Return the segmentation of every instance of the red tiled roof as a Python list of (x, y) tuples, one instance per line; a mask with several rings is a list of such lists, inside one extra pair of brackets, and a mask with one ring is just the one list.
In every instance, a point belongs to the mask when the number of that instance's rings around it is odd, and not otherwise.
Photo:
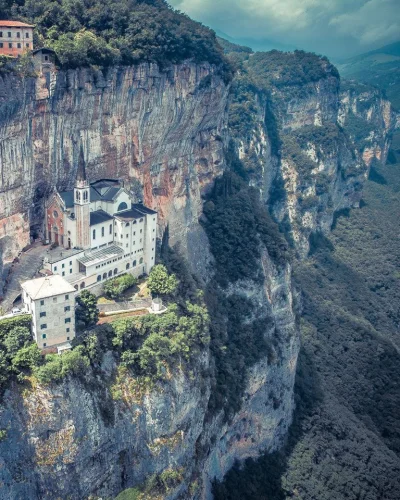
[(0, 26), (3, 27), (29, 27), (33, 28), (35, 26), (31, 25), (17, 21), (4, 20), (0, 20)]

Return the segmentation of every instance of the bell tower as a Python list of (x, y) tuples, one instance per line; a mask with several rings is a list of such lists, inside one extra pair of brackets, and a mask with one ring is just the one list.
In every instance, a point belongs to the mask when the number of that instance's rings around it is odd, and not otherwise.
[(74, 204), (76, 223), (76, 243), (78, 248), (86, 249), (90, 249), (90, 187), (86, 177), (84, 155), (82, 146), (81, 144), (79, 155), (77, 174), (74, 192)]

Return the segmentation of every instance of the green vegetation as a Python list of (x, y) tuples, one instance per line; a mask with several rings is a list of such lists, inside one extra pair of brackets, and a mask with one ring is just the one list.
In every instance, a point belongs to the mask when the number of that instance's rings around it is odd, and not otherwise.
[(162, 473), (151, 476), (144, 485), (140, 487), (127, 489), (119, 494), (116, 498), (116, 500), (140, 500), (159, 499), (163, 498), (181, 484), (184, 478), (183, 475), (183, 468), (177, 469), (165, 469)]
[(356, 145), (359, 151), (363, 152), (364, 148), (369, 144), (368, 138), (370, 134), (374, 131), (374, 126), (370, 123), (363, 119), (353, 114), (353, 112), (349, 111), (346, 121), (345, 125), (345, 129)]
[[(215, 362), (211, 383), (212, 389), (208, 409), (211, 414), (223, 410), (226, 419), (230, 419), (240, 407), (248, 370), (258, 361), (268, 353), (271, 364), (273, 362), (272, 347), (267, 341), (265, 333), (272, 325), (272, 321), (267, 312), (256, 310), (253, 301), (238, 291), (232, 290), (230, 294), (223, 293), (221, 289), (238, 284), (242, 279), (260, 282), (263, 278), (261, 263), (261, 256), (266, 250), (279, 269), (289, 261), (290, 255), (287, 242), (260, 201), (258, 193), (247, 185), (237, 174), (231, 171), (218, 180), (204, 207), (206, 219), (203, 223), (209, 239), (211, 251), (214, 257), (216, 272), (206, 291), (206, 301), (210, 315), (211, 349)], [(242, 173), (244, 169), (237, 158), (230, 167)]]
[(46, 356), (44, 364), (36, 369), (34, 373), (38, 380), (43, 383), (59, 382), (67, 376), (70, 375), (79, 376), (83, 376), (89, 366), (89, 358), (84, 354), (84, 350), (81, 346), (66, 352), (61, 355), (55, 354), (50, 354)]
[(76, 325), (77, 328), (83, 328), (95, 325), (98, 321), (99, 313), (97, 306), (97, 299), (95, 295), (91, 293), (88, 290), (84, 290), (76, 299), (77, 306), (75, 311)]
[(36, 25), (35, 46), (45, 45), (56, 50), (61, 65), (66, 68), (73, 68), (81, 66), (96, 66), (105, 67), (118, 64), (129, 65), (144, 61), (157, 63), (162, 66), (187, 60), (198, 62), (209, 62), (218, 66), (226, 78), (230, 78), (230, 69), (213, 31), (170, 7), (165, 0), (110, 0), (105, 4), (103, 0), (20, 0), (16, 3), (12, 0), (3, 0), (0, 5), (0, 18), (6, 19), (10, 18), (19, 19)]
[(40, 354), (36, 344), (33, 343), (30, 330), (31, 324), (31, 317), (27, 315), (0, 320), (0, 392), (2, 393), (9, 383), (13, 376), (21, 377), (26, 373), (26, 369), (32, 366), (40, 364), (41, 360)]
[(368, 181), (365, 191), (365, 201), (361, 209), (345, 213), (338, 218), (329, 243), (316, 242), (312, 258), (300, 264), (296, 272), (296, 281), (303, 291), (302, 349), (300, 353), (295, 391), (297, 409), (287, 445), (282, 452), (264, 456), (256, 461), (249, 460), (242, 468), (237, 466), (228, 475), (224, 483), (215, 485), (215, 500), (248, 500), (256, 498), (274, 500), (292, 497), (323, 500), (353, 498), (397, 500), (400, 489), (400, 392), (400, 366), (398, 326), (400, 322), (400, 265), (399, 252), (400, 236), (397, 230), (400, 205), (400, 164), (376, 168), (387, 184)]
[(223, 286), (245, 278), (258, 280), (262, 280), (260, 261), (263, 245), (267, 250), (269, 255), (278, 266), (284, 265), (289, 257), (288, 246), (283, 236), (270, 216), (259, 200), (258, 192), (247, 186), (239, 176), (232, 172), (227, 172), (222, 178), (216, 181), (214, 190), (204, 206), (205, 222), (203, 223), (208, 236), (216, 264), (216, 274), (218, 282)]
[(339, 74), (336, 68), (330, 64), (326, 57), (322, 57), (312, 53), (297, 50), (292, 53), (287, 53), (273, 50), (268, 52), (258, 52), (248, 58), (247, 67), (251, 73), (255, 82), (260, 89), (269, 89), (272, 87), (282, 88), (283, 87), (300, 87), (305, 84), (328, 78), (330, 76), (339, 78)]
[(168, 368), (182, 361), (190, 361), (202, 347), (209, 343), (209, 319), (207, 310), (203, 305), (192, 304), (188, 302), (184, 310), (179, 312), (177, 305), (169, 305), (168, 311), (162, 315), (150, 315), (118, 320), (112, 324), (114, 335), (112, 343), (121, 355), (122, 363), (126, 366), (132, 367), (138, 375), (156, 379), (164, 378), (167, 373)]
[(111, 299), (115, 299), (120, 298), (125, 291), (134, 286), (137, 285), (138, 281), (135, 277), (130, 274), (125, 274), (120, 276), (113, 279), (107, 281), (104, 285), (103, 289), (105, 294), (107, 298)]
[(151, 269), (147, 284), (148, 287), (153, 294), (158, 295), (170, 295), (176, 290), (178, 283), (176, 276), (173, 274), (169, 274), (166, 267), (162, 264), (158, 264)]

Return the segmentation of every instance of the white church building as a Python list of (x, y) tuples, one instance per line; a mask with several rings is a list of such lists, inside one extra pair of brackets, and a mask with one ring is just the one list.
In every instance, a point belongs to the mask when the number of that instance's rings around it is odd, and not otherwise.
[(46, 238), (56, 246), (47, 253), (44, 262), (46, 277), (30, 280), (22, 284), (24, 309), (32, 315), (32, 329), (34, 337), (40, 348), (70, 346), (68, 342), (75, 337), (75, 295), (85, 289), (100, 288), (102, 283), (121, 274), (128, 273), (138, 276), (149, 273), (155, 262), (157, 223), (157, 212), (139, 203), (134, 203), (129, 193), (124, 187), (123, 183), (117, 180), (103, 179), (89, 184), (86, 177), (82, 150), (80, 156), (76, 184), (73, 190), (53, 193), (46, 202), (46, 212), (45, 230)]
[(46, 238), (59, 246), (49, 251), (43, 267), (53, 274), (59, 274), (77, 290), (90, 288), (112, 277), (128, 272), (136, 276), (150, 272), (155, 262), (157, 219), (157, 212), (139, 203), (133, 203), (130, 195), (119, 180), (105, 179), (90, 183), (86, 180), (84, 161), (81, 152), (76, 183), (74, 190), (54, 193), (46, 202)]

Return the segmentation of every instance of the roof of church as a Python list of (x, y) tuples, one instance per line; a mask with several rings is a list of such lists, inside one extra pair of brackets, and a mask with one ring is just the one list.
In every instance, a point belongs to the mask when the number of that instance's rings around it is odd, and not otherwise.
[(135, 219), (142, 218), (145, 214), (133, 208), (129, 209), (128, 209), (115, 213), (114, 216), (119, 219), (124, 220), (131, 220)]
[(66, 280), (59, 275), (53, 275), (27, 281), (21, 284), (21, 286), (25, 291), (33, 300), (37, 300), (62, 294), (66, 294), (76, 292), (73, 286), (69, 284)]
[(91, 214), (90, 215), (90, 226), (96, 225), (113, 219), (113, 216), (101, 209), (89, 213)]
[[(103, 180), (96, 181), (90, 184), (90, 201), (113, 201), (118, 195), (122, 188), (119, 182), (120, 181), (107, 179), (101, 179)], [(64, 191), (59, 193), (60, 197), (63, 199), (66, 208), (72, 208), (74, 205), (74, 193), (73, 189), (68, 191)]]
[(108, 259), (116, 257), (120, 257), (124, 253), (123, 249), (116, 245), (111, 245), (111, 246), (100, 249), (90, 251), (86, 251), (84, 256), (78, 259), (82, 264), (89, 266), (103, 262)]
[(147, 207), (141, 203), (139, 204), (132, 204), (132, 208), (133, 208), (144, 214), (150, 214), (148, 215), (157, 214), (157, 212)]

